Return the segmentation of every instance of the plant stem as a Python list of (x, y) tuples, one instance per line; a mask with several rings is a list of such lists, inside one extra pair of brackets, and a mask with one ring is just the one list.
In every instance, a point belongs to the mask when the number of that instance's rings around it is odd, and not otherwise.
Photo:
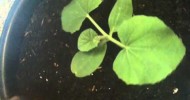
[(112, 38), (113, 33), (113, 29), (112, 29), (109, 34)]
[(107, 37), (108, 40), (114, 43), (122, 48), (127, 49), (127, 46), (126, 46), (117, 40), (113, 38), (113, 37), (109, 35), (96, 23), (88, 13), (86, 17), (93, 23), (93, 24), (100, 32), (103, 36)]
[(86, 16), (90, 21), (91, 21), (96, 28), (100, 31), (102, 35), (107, 37), (108, 35), (99, 25), (95, 22), (89, 14)]

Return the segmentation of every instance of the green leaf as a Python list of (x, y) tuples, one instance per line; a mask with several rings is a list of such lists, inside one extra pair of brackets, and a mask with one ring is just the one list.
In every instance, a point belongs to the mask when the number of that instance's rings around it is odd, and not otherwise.
[(109, 22), (110, 32), (116, 32), (118, 28), (118, 27), (123, 21), (128, 19), (132, 17), (133, 13), (133, 11), (132, 0), (117, 0), (110, 14), (109, 18)]
[(99, 46), (96, 48), (88, 52), (80, 52), (76, 53), (72, 60), (71, 65), (71, 69), (72, 73), (73, 73), (78, 77), (84, 77), (89, 75), (95, 71), (100, 65), (102, 62), (106, 52), (107, 47), (106, 43), (105, 45)]
[(185, 54), (185, 48), (182, 42), (169, 27), (164, 24), (161, 20), (156, 17), (149, 17), (141, 15), (139, 16), (135, 16), (132, 18), (124, 22), (120, 27), (118, 31), (118, 35), (122, 43), (129, 47), (127, 48), (129, 49), (123, 49), (118, 55), (114, 62), (113, 67), (114, 70), (118, 77), (122, 80), (127, 84), (139, 85), (146, 84), (154, 84), (166, 78), (169, 74), (173, 72), (181, 61)]
[(102, 1), (103, 0), (72, 0), (70, 4), (65, 7), (62, 12), (61, 19), (62, 23), (62, 27), (64, 31), (73, 33), (78, 30), (79, 30), (82, 24), (82, 23), (85, 19), (89, 12), (90, 12), (99, 6)]
[(100, 39), (98, 37), (97, 33), (92, 29), (88, 29), (84, 31), (80, 34), (78, 41), (78, 49), (81, 51), (88, 51), (98, 46), (98, 45), (100, 41)]

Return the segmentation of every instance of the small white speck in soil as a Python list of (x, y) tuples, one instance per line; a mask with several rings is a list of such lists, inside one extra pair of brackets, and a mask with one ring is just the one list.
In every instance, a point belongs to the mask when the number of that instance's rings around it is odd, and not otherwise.
[(41, 26), (42, 26), (44, 22), (44, 17), (41, 22)]
[(93, 92), (95, 90), (95, 86), (94, 84), (91, 90)]
[(55, 36), (58, 34), (56, 32), (52, 34)]
[(64, 45), (68, 48), (69, 48), (69, 45), (67, 44)]
[(56, 74), (58, 74), (58, 71), (56, 71)]
[(59, 65), (58, 64), (54, 62), (53, 66), (54, 64), (54, 67), (59, 67)]
[(60, 94), (60, 91), (58, 89), (57, 93)]
[(32, 52), (35, 57), (36, 55), (36, 54), (34, 50), (32, 48)]
[(26, 36), (24, 37), (28, 36), (29, 32), (26, 32), (24, 36)]
[(173, 90), (173, 94), (175, 94), (180, 90), (178, 88), (174, 88)]
[(48, 42), (48, 39), (45, 39), (45, 42)]
[(26, 61), (26, 59), (24, 58), (19, 62), (22, 63)]

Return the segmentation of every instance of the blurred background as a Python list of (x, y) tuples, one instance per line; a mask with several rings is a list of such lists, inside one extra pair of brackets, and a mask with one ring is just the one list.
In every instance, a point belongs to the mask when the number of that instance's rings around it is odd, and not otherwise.
[(12, 5), (14, 0), (0, 0), (0, 37), (2, 32), (3, 26), (5, 21), (9, 10), (10, 10), (11, 6)]

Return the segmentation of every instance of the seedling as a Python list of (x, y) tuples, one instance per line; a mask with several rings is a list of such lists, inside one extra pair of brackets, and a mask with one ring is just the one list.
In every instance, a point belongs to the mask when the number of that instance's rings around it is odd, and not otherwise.
[[(133, 11), (132, 0), (117, 0), (109, 16), (108, 20), (108, 24), (110, 29), (109, 34), (102, 29), (95, 21), (90, 15), (89, 13), (98, 7), (102, 2), (102, 0), (73, 0), (63, 9), (61, 18), (63, 30), (72, 34), (79, 30), (83, 22), (86, 18), (90, 20), (94, 26), (98, 29), (101, 34), (102, 35), (98, 35), (94, 30), (90, 28), (83, 31), (80, 35), (78, 41), (78, 46), (79, 52), (76, 53), (72, 60), (71, 65), (71, 71), (78, 77), (84, 77), (89, 75), (95, 71), (99, 67), (103, 60), (105, 56), (107, 48), (107, 42), (111, 42), (122, 48), (118, 54), (113, 63), (113, 69), (117, 76), (127, 84), (135, 85), (152, 84), (159, 82), (167, 77), (171, 73), (175, 70), (185, 54), (185, 48), (180, 38), (175, 35), (174, 31), (167, 26), (163, 21), (156, 17), (151, 16), (139, 15), (133, 15)], [(119, 40), (112, 37), (113, 34), (118, 34)]]

